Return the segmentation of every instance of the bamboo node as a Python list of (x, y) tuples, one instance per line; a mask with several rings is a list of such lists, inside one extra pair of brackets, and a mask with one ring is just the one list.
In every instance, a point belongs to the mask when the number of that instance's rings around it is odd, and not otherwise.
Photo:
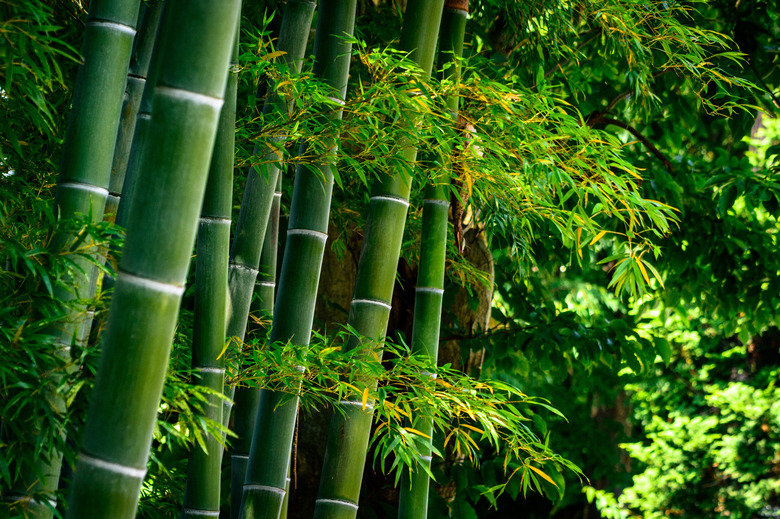
[(57, 184), (57, 189), (74, 189), (78, 190), (87, 191), (95, 194), (101, 196), (108, 196), (108, 190), (104, 188), (98, 186), (76, 182), (70, 182), (62, 182)]
[(246, 265), (231, 262), (229, 265), (232, 269), (233, 268), (241, 270), (245, 270), (256, 275), (259, 273), (259, 270)]
[(137, 479), (143, 480), (146, 474), (146, 469), (140, 469), (123, 465), (121, 464), (99, 459), (88, 455), (81, 451), (78, 458), (78, 461), (106, 471)]
[(225, 370), (224, 368), (212, 367), (201, 367), (196, 369), (199, 370), (197, 371), (204, 373), (224, 374)]
[(448, 200), (432, 199), (424, 199), (423, 203), (426, 204), (431, 204), (438, 205), (442, 206), (446, 208), (449, 207), (450, 203)]
[(190, 516), (218, 517), (220, 514), (219, 510), (214, 511), (210, 510), (204, 510), (188, 508), (184, 508), (182, 515), (183, 517)]
[(270, 492), (279, 495), (283, 496), (286, 494), (286, 490), (275, 487), (265, 485), (249, 484), (245, 484), (243, 488), (245, 493), (247, 490), (251, 491)]
[(86, 27), (91, 27), (108, 29), (113, 30), (124, 33), (130, 35), (134, 37), (136, 34), (136, 29), (130, 26), (114, 22), (98, 20), (93, 20), (86, 23)]
[(327, 234), (322, 232), (317, 231), (308, 229), (289, 229), (287, 232), (288, 236), (291, 235), (297, 235), (310, 236), (316, 238), (321, 241), (325, 242), (327, 239)]
[(223, 99), (214, 97), (196, 92), (178, 88), (166, 86), (157, 86), (155, 89), (155, 95), (164, 96), (181, 101), (202, 105), (210, 106), (217, 111), (221, 109), (223, 103)]
[(367, 403), (364, 405), (362, 401), (341, 400), (337, 405), (348, 406), (356, 406), (369, 411), (373, 411), (374, 407), (373, 404)]
[(202, 224), (229, 225), (231, 224), (231, 220), (232, 219), (228, 218), (209, 216), (201, 216), (199, 220)]
[(374, 305), (381, 306), (389, 310), (391, 309), (391, 305), (383, 301), (378, 300), (374, 299), (353, 299), (351, 303), (354, 304), (370, 304)]
[(439, 295), (443, 295), (444, 294), (444, 290), (440, 288), (432, 287), (421, 287), (417, 286), (415, 290), (418, 292), (424, 292), (431, 293)]
[(397, 203), (404, 205), (407, 207), (409, 206), (409, 201), (403, 198), (399, 197), (390, 196), (382, 195), (377, 195), (370, 197), (370, 202), (377, 201), (383, 201)]
[(117, 282), (123, 281), (152, 291), (181, 296), (184, 291), (184, 287), (139, 276), (129, 273), (120, 269), (117, 278)]
[(351, 508), (357, 511), (359, 507), (356, 504), (346, 500), (336, 499), (321, 498), (316, 500), (317, 503), (325, 503), (343, 505)]

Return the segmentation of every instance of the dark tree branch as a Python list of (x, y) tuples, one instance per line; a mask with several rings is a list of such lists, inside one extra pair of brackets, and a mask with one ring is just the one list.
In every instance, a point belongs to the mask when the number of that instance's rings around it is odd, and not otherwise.
[[(517, 327), (493, 329), (484, 330), (484, 331), (465, 334), (455, 334), (440, 338), (439, 342), (443, 343), (444, 342), (456, 340), (456, 341), (477, 339), (484, 338), (489, 338), (495, 336), (512, 335), (521, 332), (525, 332), (538, 327), (534, 326), (529, 326), (525, 327)], [(524, 346), (526, 346), (528, 341), (525, 342)], [(529, 339), (534, 337), (530, 336)]]
[(661, 151), (656, 148), (653, 144), (634, 127), (621, 121), (603, 116), (599, 113), (594, 117), (588, 117), (588, 125), (592, 127), (597, 124), (600, 124), (616, 126), (629, 132), (638, 140), (655, 156), (662, 162), (669, 171), (673, 170), (671, 163)]

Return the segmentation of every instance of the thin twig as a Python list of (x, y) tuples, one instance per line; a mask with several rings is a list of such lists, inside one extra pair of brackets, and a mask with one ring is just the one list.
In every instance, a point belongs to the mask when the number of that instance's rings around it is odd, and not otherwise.
[(596, 117), (596, 122), (608, 125), (616, 126), (625, 130), (632, 134), (635, 137), (654, 155), (660, 160), (661, 160), (669, 171), (673, 170), (671, 162), (645, 137), (635, 128), (628, 124), (618, 120), (604, 117)]
[[(622, 100), (632, 93), (632, 90), (626, 90), (614, 98), (607, 106), (601, 113), (608, 113)], [(655, 73), (651, 76), (654, 80), (655, 79), (671, 71), (671, 68), (666, 69)]]

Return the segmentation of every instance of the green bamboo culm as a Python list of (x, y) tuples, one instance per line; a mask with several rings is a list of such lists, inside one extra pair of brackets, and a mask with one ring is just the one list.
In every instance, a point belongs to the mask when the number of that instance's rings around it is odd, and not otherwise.
[[(261, 157), (261, 165), (249, 168), (247, 179), (230, 252), (229, 275), (229, 299), (230, 303), (227, 328), (227, 336), (242, 344), (245, 335), (251, 300), (258, 272), (266, 229), (276, 190), (277, 179), (282, 165), (281, 150), (287, 139), (283, 134), (268, 139), (272, 142), (256, 145), (252, 155)], [(289, 0), (282, 18), (277, 50), (285, 53), (282, 58), (290, 69), (300, 70), (307, 43), (316, 2), (312, 0)], [(267, 115), (275, 111), (288, 112), (291, 106), (278, 95), (271, 93), (266, 97), (262, 114)], [(223, 424), (227, 425), (231, 412), (232, 404), (226, 403), (223, 413)], [(232, 400), (235, 390), (235, 386), (229, 386), (225, 394)]]
[[(411, 345), (413, 354), (426, 357), (433, 367), (437, 362), (444, 280), (448, 223), (449, 193), (450, 177), (438, 179), (426, 187), (423, 204), (420, 258), (415, 298), (412, 339)], [(444, 77), (457, 83), (459, 79), (458, 59), (462, 56), (465, 27), (468, 14), (468, 0), (445, 0), (440, 31), (438, 63)], [(431, 448), (429, 439), (428, 446), (423, 450), (415, 468), (403, 472), (399, 502), (399, 519), (426, 519), (430, 484)], [(423, 411), (411, 425), (429, 438), (433, 437), (433, 423), (430, 416)], [(454, 95), (446, 100), (455, 124), (457, 117), (459, 97)]]
[[(224, 99), (219, 119), (197, 233), (195, 291), (192, 355), (193, 375), (198, 384), (211, 390), (203, 409), (203, 416), (218, 424), (222, 422), (223, 401), (218, 395), (224, 391), (225, 360), (222, 354), (225, 342), (227, 299), (227, 275), (232, 205), (238, 60), (238, 32), (237, 28)], [(203, 438), (203, 442), (193, 446), (189, 459), (186, 485), (181, 517), (185, 519), (219, 515), (221, 482), (222, 438), (210, 435)]]
[(128, 70), (119, 126), (117, 134), (109, 184), (109, 191), (105, 210), (105, 214), (114, 219), (120, 199), (130, 152), (142, 95), (145, 87), (153, 48), (162, 9), (163, 0), (154, 0), (142, 4), (137, 33), (134, 43)]
[[(237, 386), (235, 394), (236, 409), (233, 430), (237, 438), (232, 442), (231, 471), (231, 519), (237, 519), (240, 511), (243, 489), (260, 394), (260, 388), (255, 386)], [(256, 280), (251, 308), (253, 314), (266, 320), (273, 316), (276, 281), (278, 240), (282, 175), (278, 175), (276, 189), (271, 208), (260, 260), (259, 272)], [(271, 324), (264, 322), (259, 324), (249, 323), (246, 334), (248, 339), (266, 338)]]
[(146, 466), (178, 311), (197, 227), (227, 74), (240, 8), (239, 0), (167, 0), (168, 20), (175, 20), (175, 26), (166, 22), (165, 30), (175, 29), (159, 48), (159, 73), (154, 84), (153, 114), (148, 137), (156, 145), (144, 147), (136, 193), (131, 201), (125, 245), (119, 267), (99, 364), (70, 495), (67, 517), (72, 519), (133, 518)]
[[(55, 194), (55, 213), (61, 222), (83, 215), (96, 222), (102, 217), (106, 199), (115, 137), (119, 121), (125, 80), (139, 12), (139, 0), (94, 0), (91, 5), (85, 27), (82, 51), (83, 64), (79, 67), (63, 150), (61, 166)], [(57, 489), (63, 454), (56, 450), (39, 452), (22, 452), (17, 455), (29, 458), (30, 463), (3, 494), (3, 507), (14, 502), (14, 512), (29, 518), (52, 518), (55, 507), (53, 492)], [(49, 329), (55, 340), (56, 353), (67, 364), (70, 360), (70, 348), (73, 341), (82, 342), (85, 337), (85, 308), (75, 305), (68, 318)], [(55, 298), (72, 303), (76, 299), (93, 297), (90, 292), (93, 264), (81, 258), (78, 263), (83, 272), (74, 270), (70, 279), (55, 289)], [(62, 379), (62, 374), (54, 374), (45, 384), (42, 394), (59, 414), (64, 415), (66, 411), (66, 400), (56, 389)], [(78, 238), (70, 232), (55, 229), (53, 247), (66, 251)], [(33, 424), (30, 434), (34, 438), (38, 428)], [(87, 248), (87, 252), (96, 257), (98, 251)]]
[[(127, 75), (119, 125), (116, 140), (104, 214), (104, 220), (115, 222), (125, 176), (142, 95), (145, 87), (154, 43), (158, 28), (163, 4), (162, 0), (142, 2), (138, 25), (138, 31), (135, 38)], [(101, 320), (93, 324), (94, 310), (90, 309), (87, 314), (85, 336), (89, 333), (89, 346), (95, 345), (99, 340), (99, 335), (104, 324)], [(103, 292), (109, 291), (113, 286), (113, 276), (104, 274), (102, 284)], [(95, 289), (101, 272), (96, 269), (92, 271), (91, 290)], [(112, 266), (108, 264), (109, 271)]]
[[(390, 309), (390, 304), (407, 212), (411, 181), (410, 175), (404, 170), (379, 179), (371, 193), (365, 235), (357, 272), (356, 284), (348, 321), (356, 333), (347, 344), (347, 349), (362, 348), (367, 355), (377, 350), (386, 330)], [(361, 395), (355, 394), (339, 403), (341, 412), (335, 412), (331, 420), (317, 502), (314, 515), (315, 519), (353, 519), (357, 516), (359, 494), (371, 428), (373, 408), (369, 402), (364, 408)], [(410, 53), (408, 57), (427, 73), (431, 73), (444, 0), (410, 0), (407, 5), (401, 36), (401, 49)], [(411, 146), (404, 149), (404, 159), (411, 163), (416, 160), (417, 150)]]
[[(300, 152), (321, 157), (316, 164), (297, 166), (289, 222), (270, 339), (271, 346), (289, 342), (306, 346), (310, 340), (319, 276), (326, 242), (337, 149), (336, 134), (302, 146)], [(287, 492), (290, 457), (298, 406), (297, 398), (291, 398), (288, 391), (261, 390), (246, 476), (240, 517), (247, 519), (279, 519)], [(319, 7), (314, 50), (315, 56), (314, 75), (325, 80), (331, 90), (328, 94), (336, 105), (342, 104), (345, 96), (349, 72), (356, 6), (356, 0), (322, 0)], [(341, 110), (323, 110), (325, 119), (320, 124), (333, 126), (333, 120), (341, 119)]]
[[(150, 122), (154, 87), (159, 66), (159, 50), (162, 46), (165, 35), (166, 15), (169, 11), (168, 3), (163, 1), (160, 7), (160, 11), (154, 37), (146, 36), (147, 40), (141, 48), (140, 43), (136, 48), (140, 51), (148, 45), (148, 39), (152, 39), (152, 51), (146, 69), (146, 78), (135, 118), (129, 152), (126, 158), (122, 156), (122, 152), (117, 142), (117, 152), (114, 157), (114, 166), (110, 191), (106, 206), (107, 210), (115, 210), (114, 222), (122, 227), (126, 228), (131, 204), (130, 201), (134, 192), (144, 146)], [(112, 293), (114, 285), (114, 276), (110, 267), (103, 276), (102, 287), (104, 293)], [(105, 324), (101, 322), (92, 326), (97, 328), (91, 332), (93, 342), (97, 344)], [(120, 250), (111, 250), (111, 256), (115, 258), (120, 256)], [(121, 189), (117, 189), (120, 175), (122, 179)]]
[[(259, 156), (261, 165), (249, 167), (247, 179), (231, 248), (228, 278), (229, 302), (227, 336), (240, 345), (244, 341), (252, 298), (262, 263), (270, 267), (272, 260), (275, 269), (276, 259), (271, 257), (273, 244), (264, 245), (267, 239), (277, 242), (277, 238), (268, 238), (269, 220), (273, 214), (277, 214), (281, 195), (281, 150), (287, 139), (283, 134), (270, 138), (268, 143), (256, 143), (252, 156)], [(223, 406), (223, 425), (227, 426), (233, 406), (232, 400), (235, 396), (234, 437), (231, 457), (231, 517), (237, 517), (240, 507), (241, 495), (257, 405), (258, 392), (247, 388), (236, 393), (236, 387), (230, 384), (224, 393), (231, 399)], [(311, 0), (292, 0), (287, 3), (280, 25), (277, 50), (283, 52), (282, 58), (289, 69), (300, 71), (307, 44), (316, 2)], [(258, 85), (258, 93), (269, 92), (263, 104), (264, 117), (275, 111), (288, 113), (291, 106), (262, 81)], [(272, 280), (261, 275), (260, 299), (272, 304), (273, 292)], [(269, 227), (278, 229), (278, 220)]]
[[(123, 179), (121, 189), (114, 192), (116, 208), (115, 222), (119, 225), (126, 228), (128, 222), (132, 199), (140, 172), (141, 162), (151, 120), (155, 87), (160, 69), (160, 50), (164, 45), (168, 33), (176, 31), (174, 29), (168, 30), (170, 14), (169, 2), (163, 1), (155, 35), (153, 39), (152, 51), (147, 68), (147, 74), (137, 113), (133, 130), (130, 148), (124, 167), (115, 173), (123, 175)], [(113, 278), (105, 277), (109, 279), (109, 284), (113, 287)]]

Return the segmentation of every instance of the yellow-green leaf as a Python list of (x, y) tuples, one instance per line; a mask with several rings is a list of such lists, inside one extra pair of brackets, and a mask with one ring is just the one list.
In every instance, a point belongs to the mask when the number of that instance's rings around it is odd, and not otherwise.
[(404, 430), (423, 437), (428, 439), (432, 438), (430, 436), (418, 430), (408, 427), (404, 427)]
[(528, 464), (528, 468), (532, 470), (542, 477), (544, 479), (553, 485), (557, 488), (558, 486), (548, 475), (539, 469), (533, 466), (529, 465)]
[(603, 230), (597, 234), (591, 241), (588, 246), (592, 246), (596, 243), (603, 237), (607, 234), (607, 231)]

